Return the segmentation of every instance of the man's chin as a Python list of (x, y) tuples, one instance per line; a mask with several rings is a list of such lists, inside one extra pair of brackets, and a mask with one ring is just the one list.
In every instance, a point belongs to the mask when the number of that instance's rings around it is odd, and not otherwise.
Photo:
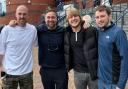
[(70, 27), (76, 28), (80, 25), (73, 25)]
[(54, 25), (48, 25), (49, 28), (54, 28), (56, 26)]
[(99, 28), (104, 28), (104, 25), (98, 25)]

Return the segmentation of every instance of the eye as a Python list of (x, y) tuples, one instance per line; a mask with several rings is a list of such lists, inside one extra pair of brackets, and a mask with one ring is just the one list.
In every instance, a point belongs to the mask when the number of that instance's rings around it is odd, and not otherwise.
[(106, 15), (101, 15), (100, 18), (104, 18), (105, 16)]
[(54, 19), (57, 17), (53, 16), (47, 16), (47, 19), (51, 19), (49, 18)]
[(18, 13), (18, 15), (21, 15), (21, 13)]
[(50, 16), (47, 16), (47, 19), (50, 19)]
[(95, 19), (99, 19), (99, 16), (96, 16)]
[(25, 13), (23, 13), (23, 15), (28, 15)]

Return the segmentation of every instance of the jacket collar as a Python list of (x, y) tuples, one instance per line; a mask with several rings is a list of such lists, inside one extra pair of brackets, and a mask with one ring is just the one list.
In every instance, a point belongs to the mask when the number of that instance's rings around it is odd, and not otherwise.
[(114, 26), (115, 25), (112, 21), (110, 24), (102, 28), (100, 28), (101, 31), (105, 31)]

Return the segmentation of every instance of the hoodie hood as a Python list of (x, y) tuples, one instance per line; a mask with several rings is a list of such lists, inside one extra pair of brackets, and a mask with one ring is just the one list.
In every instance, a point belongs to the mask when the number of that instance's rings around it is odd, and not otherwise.
[(60, 26), (56, 26), (56, 28), (52, 30), (48, 29), (47, 25), (45, 24), (39, 24), (41, 25), (37, 26), (37, 30), (41, 32), (63, 32), (64, 30), (64, 28)]

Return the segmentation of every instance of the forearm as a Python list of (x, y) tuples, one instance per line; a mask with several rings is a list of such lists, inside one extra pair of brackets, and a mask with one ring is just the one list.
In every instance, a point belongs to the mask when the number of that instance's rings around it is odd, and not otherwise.
[(3, 59), (3, 55), (0, 55), (0, 68), (2, 65)]
[(123, 59), (121, 62), (121, 67), (119, 80), (117, 86), (122, 89), (124, 88), (127, 80), (128, 69), (127, 64), (128, 64), (128, 60), (127, 59)]

